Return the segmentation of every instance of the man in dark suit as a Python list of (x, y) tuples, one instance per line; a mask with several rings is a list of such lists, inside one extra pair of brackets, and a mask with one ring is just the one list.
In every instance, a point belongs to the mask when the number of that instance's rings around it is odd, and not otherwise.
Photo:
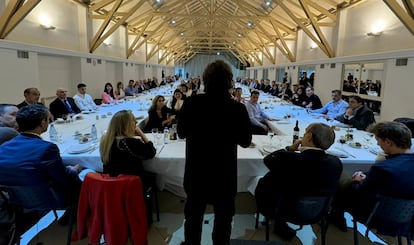
[[(204, 214), (207, 204), (212, 204), (214, 208), (214, 226), (212, 236), (213, 244), (229, 244), (233, 217), (235, 213), (235, 197), (237, 193), (237, 146), (248, 147), (251, 143), (252, 138), (250, 122), (246, 107), (242, 104), (232, 99), (229, 90), (232, 86), (232, 73), (228, 64), (218, 60), (208, 65), (203, 74), (203, 79), (205, 86), (205, 94), (198, 94), (187, 98), (180, 111), (177, 131), (179, 138), (186, 138), (186, 158), (184, 178), (184, 187), (187, 197), (184, 213), (185, 217), (184, 232), (185, 240), (183, 244), (188, 245), (200, 244)], [(216, 115), (222, 115), (219, 120)]]
[(353, 95), (349, 97), (349, 102), (348, 100), (349, 107), (344, 114), (340, 115), (335, 118), (336, 120), (346, 124), (348, 124), (358, 129), (359, 130), (366, 130), (369, 125), (375, 123), (375, 118), (373, 112), (367, 106), (363, 104), (363, 101), (361, 97), (354, 95)]
[(81, 111), (76, 104), (73, 98), (69, 97), (67, 97), (67, 91), (61, 88), (58, 88), (56, 92), (57, 98), (53, 101), (51, 102), (50, 107), (50, 111), (54, 117), (55, 119), (64, 117), (65, 116), (69, 114), (76, 113), (80, 113)]
[(4, 142), (9, 140), (14, 137), (18, 135), (17, 128), (18, 130), (18, 125), (16, 121), (16, 116), (18, 109), (15, 105), (11, 104), (0, 104), (0, 145)]
[[(324, 193), (335, 193), (339, 184), (339, 178), (343, 169), (342, 164), (338, 157), (324, 153), (334, 142), (335, 134), (332, 128), (327, 125), (320, 123), (313, 123), (308, 126), (302, 140), (298, 140), (291, 146), (286, 147), (286, 149), (278, 150), (270, 154), (264, 158), (264, 164), (268, 167), (269, 171), (264, 177), (260, 179), (255, 191), (255, 195), (257, 207), (260, 212), (268, 217), (275, 219), (274, 232), (278, 235), (287, 240), (292, 239), (296, 234), (275, 211), (278, 202), (282, 197), (323, 192)], [(294, 152), (299, 150), (300, 153)]]
[(25, 100), (16, 106), (20, 109), (24, 106), (31, 104), (43, 104), (39, 102), (40, 94), (39, 90), (37, 88), (31, 87), (32, 88), (27, 88), (24, 90), (24, 94)]
[(77, 176), (80, 169), (80, 165), (70, 166), (64, 166), (59, 152), (59, 148), (53, 143), (43, 140), (40, 135), (47, 131), (49, 123), (49, 112), (47, 108), (41, 105), (29, 105), (20, 109), (16, 115), (16, 119), (19, 126), (20, 134), (14, 138), (0, 145), (0, 184), (20, 186), (31, 185), (38, 185), (50, 183), (58, 197), (58, 201), (64, 208), (69, 201), (75, 201), (80, 192), (80, 181)]

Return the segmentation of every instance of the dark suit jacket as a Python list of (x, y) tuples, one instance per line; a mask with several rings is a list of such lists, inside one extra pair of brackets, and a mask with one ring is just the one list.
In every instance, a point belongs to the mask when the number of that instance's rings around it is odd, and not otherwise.
[(274, 211), (278, 201), (281, 197), (292, 196), (303, 194), (313, 194), (322, 192), (327, 193), (335, 193), (339, 184), (339, 178), (343, 169), (341, 161), (335, 156), (330, 155), (321, 150), (309, 149), (299, 153), (293, 152), (289, 152), (285, 150), (279, 150), (272, 153), (264, 158), (264, 162), (270, 171), (259, 181), (255, 191), (255, 196), (258, 208), (260, 212), (270, 217), (275, 217)]
[(4, 143), (0, 147), (0, 184), (11, 185), (38, 185), (52, 182), (57, 194), (61, 194), (60, 198), (64, 204), (66, 198), (64, 198), (71, 176), (69, 175), (76, 176), (76, 171), (71, 171), (65, 167), (60, 156), (58, 147), (53, 143), (43, 140), (38, 136), (31, 134), (22, 133), (14, 138)]
[(5, 142), (13, 138), (18, 135), (18, 132), (14, 129), (9, 127), (1, 126), (0, 127), (0, 145)]
[[(25, 101), (24, 101), (19, 104), (15, 106), (19, 108), (19, 109), (23, 107), (28, 105), (29, 104)], [(36, 104), (40, 105), (44, 105), (42, 103), (39, 102)]]
[[(365, 221), (373, 207), (376, 201), (376, 195), (379, 194), (405, 199), (414, 199), (414, 179), (411, 174), (414, 173), (414, 154), (389, 155), (386, 160), (375, 163), (366, 174), (365, 180), (361, 182), (356, 182), (352, 184), (351, 191), (347, 196), (341, 198), (341, 202), (345, 202), (346, 209), (350, 209), (351, 213), (359, 220)], [(377, 231), (381, 234), (395, 236), (397, 231), (403, 228), (404, 224), (392, 224), (388, 222), (379, 224), (382, 229)], [(410, 223), (407, 230), (411, 229)]]
[[(60, 118), (64, 115), (69, 114), (69, 112), (65, 105), (63, 101), (62, 101), (58, 98), (57, 98), (52, 102), (50, 104), (50, 111), (54, 117), (55, 119)], [(67, 100), (71, 106), (72, 109), (74, 113), (80, 113), (81, 111), (77, 106), (73, 98), (69, 97), (66, 97)]]
[(232, 99), (228, 93), (224, 99), (217, 96), (205, 94), (199, 94), (187, 98), (180, 111), (177, 127), (177, 133), (180, 138), (186, 138), (186, 160), (184, 178), (184, 188), (187, 194), (194, 196), (200, 195), (207, 200), (219, 199), (224, 197), (231, 198), (235, 196), (237, 192), (237, 145), (244, 147), (249, 147), (252, 137), (250, 120), (246, 108), (243, 104)]
[(375, 118), (373, 112), (368, 107), (364, 105), (356, 111), (355, 116), (350, 119), (346, 119), (344, 118), (344, 114), (336, 117), (335, 119), (343, 123), (351, 125), (359, 130), (366, 130), (366, 129), (370, 124), (375, 123)]

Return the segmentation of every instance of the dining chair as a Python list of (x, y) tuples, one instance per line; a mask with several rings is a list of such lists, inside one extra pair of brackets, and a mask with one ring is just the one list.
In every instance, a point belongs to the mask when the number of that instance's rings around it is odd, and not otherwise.
[[(326, 218), (329, 213), (334, 194), (321, 194), (297, 196), (293, 197), (283, 197), (275, 208), (275, 213), (281, 220), (300, 226), (295, 230), (297, 231), (302, 229), (304, 225), (320, 224), (321, 228), (321, 233), (322, 245), (324, 245), (326, 240), (326, 233), (328, 225)], [(265, 236), (267, 242), (269, 239), (269, 223), (270, 217), (265, 216), (264, 214)], [(257, 209), (256, 216), (256, 221), (255, 228), (258, 228), (260, 212)]]
[(414, 118), (400, 117), (399, 118), (395, 118), (393, 121), (402, 123), (406, 125), (410, 130), (412, 134), (412, 139), (414, 136)]
[[(414, 200), (410, 200), (381, 195), (378, 195), (378, 200), (369, 215), (367, 220), (364, 224), (367, 228), (364, 236), (368, 236), (369, 232), (375, 229), (377, 234), (389, 236), (393, 237), (397, 237), (399, 245), (402, 245), (402, 237), (406, 237), (407, 241), (407, 244), (411, 244), (413, 224), (414, 220)], [(359, 245), (357, 224), (358, 220), (356, 217), (353, 217), (353, 226), (354, 244)]]
[(105, 239), (105, 244), (111, 245), (126, 244), (130, 239), (134, 245), (147, 245), (147, 233), (148, 229), (146, 209), (142, 187), (141, 179), (137, 176), (131, 175), (119, 175), (115, 177), (100, 173), (91, 172), (86, 175), (82, 185), (78, 208), (77, 219), (77, 228), (72, 237), (72, 241), (78, 241), (88, 236), (89, 244), (99, 244), (102, 233)]
[(68, 232), (66, 244), (69, 245), (71, 242), (71, 237), (73, 222), (73, 217), (72, 213), (75, 209), (73, 205), (68, 206), (62, 203), (55, 192), (48, 183), (43, 184), (22, 186), (0, 185), (0, 190), (6, 192), (8, 195), (8, 203), (14, 212), (15, 217), (13, 227), (13, 236), (10, 241), (11, 242), (19, 245), (21, 237), (26, 231), (27, 225), (25, 218), (27, 212), (34, 212), (37, 217), (36, 222), (37, 222), (52, 210), (56, 221), (58, 220), (57, 210), (65, 209), (69, 216)]

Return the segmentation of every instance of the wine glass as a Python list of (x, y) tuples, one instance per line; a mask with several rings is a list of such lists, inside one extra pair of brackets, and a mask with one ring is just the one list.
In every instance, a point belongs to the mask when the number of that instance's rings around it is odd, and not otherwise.
[(158, 133), (158, 128), (153, 128), (152, 127), (151, 132), (153, 136), (154, 142), (156, 142), (156, 140)]
[(269, 139), (269, 144), (271, 147), (272, 143), (272, 139), (274, 135), (274, 132), (270, 130), (269, 130), (267, 134), (267, 135)]
[(371, 144), (370, 142), (374, 135), (371, 133), (366, 133), (368, 134), (364, 134), (364, 138), (366, 142), (365, 148), (368, 149), (370, 144)]
[(343, 151), (343, 146), (346, 142), (346, 140), (344, 136), (341, 136), (339, 139), (340, 144), (341, 142), (341, 147)]

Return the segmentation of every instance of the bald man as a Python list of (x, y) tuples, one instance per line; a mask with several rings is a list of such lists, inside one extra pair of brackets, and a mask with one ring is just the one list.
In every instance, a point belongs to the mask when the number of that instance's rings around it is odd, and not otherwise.
[(52, 102), (50, 104), (50, 111), (55, 119), (59, 118), (63, 118), (69, 114), (76, 114), (81, 112), (81, 111), (76, 104), (73, 98), (69, 97), (67, 97), (67, 93), (68, 91), (62, 88), (58, 88), (60, 89), (57, 89), (56, 94), (57, 98)]

